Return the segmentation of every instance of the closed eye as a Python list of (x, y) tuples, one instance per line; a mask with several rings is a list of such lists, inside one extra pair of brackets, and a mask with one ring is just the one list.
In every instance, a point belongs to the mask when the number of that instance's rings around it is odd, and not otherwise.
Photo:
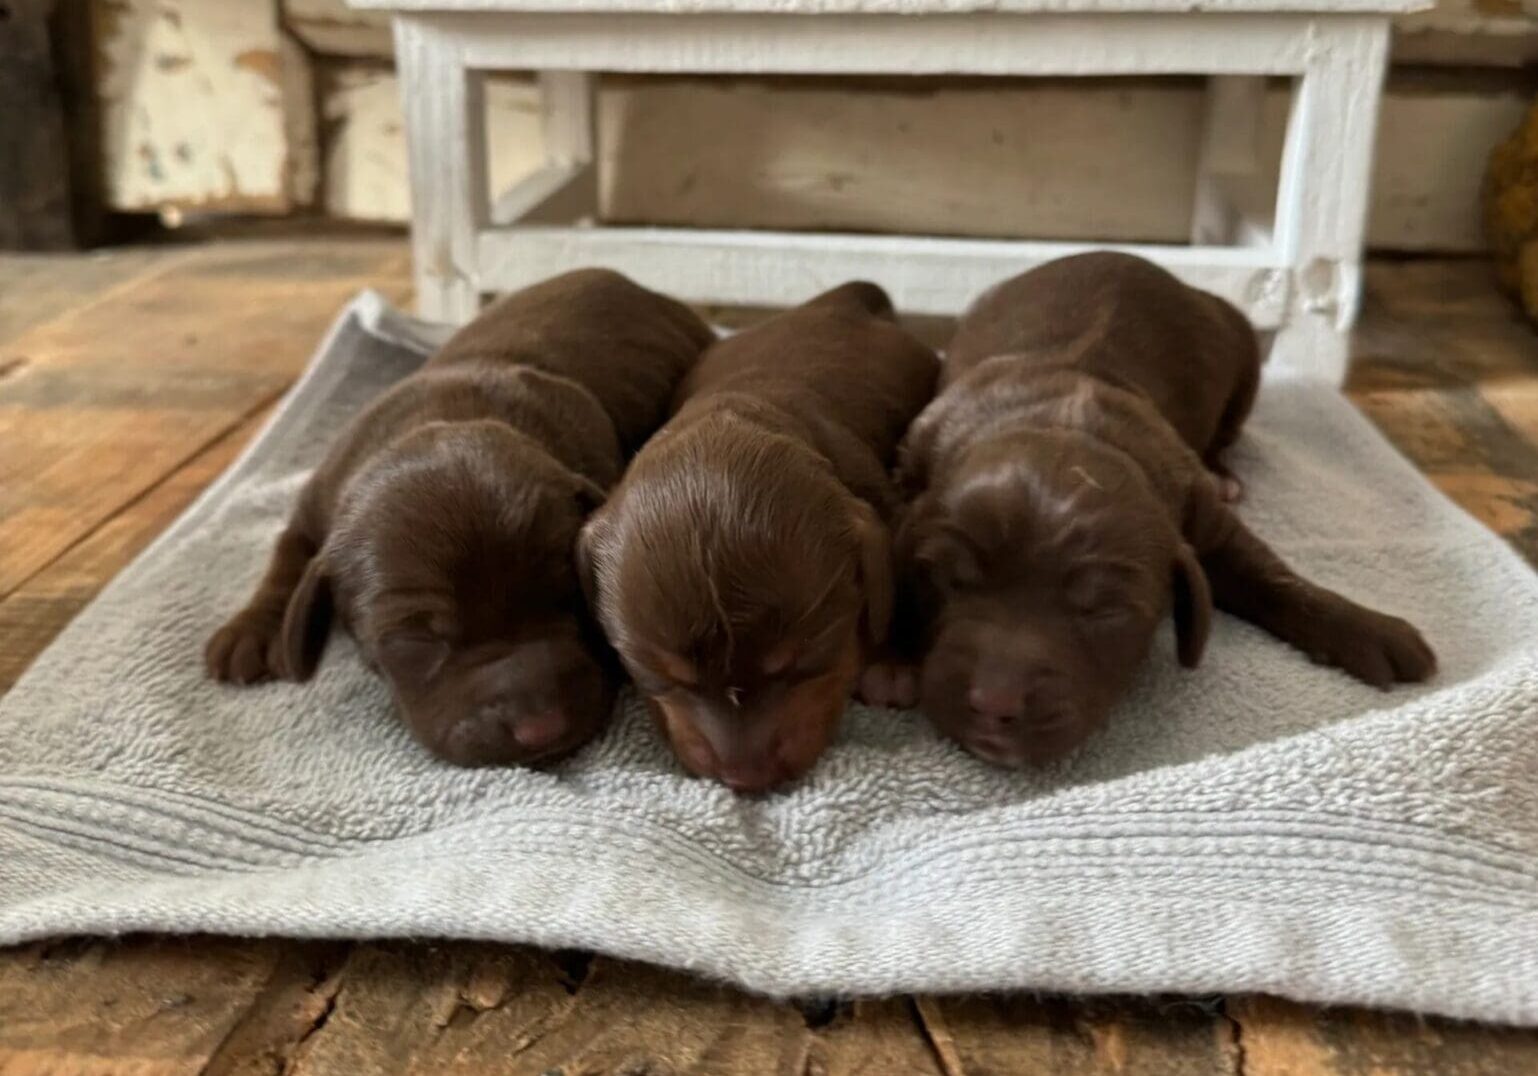
[(980, 585), (984, 576), (981, 557), (976, 549), (958, 534), (947, 533), (937, 536), (920, 546), (916, 556), (919, 562), (926, 565), (935, 583), (945, 590), (963, 589)]
[(1098, 563), (1074, 569), (1065, 580), (1065, 600), (1076, 615), (1091, 622), (1108, 622), (1120, 620), (1133, 615), (1139, 610), (1135, 597), (1139, 575), (1137, 569), (1129, 565), (1110, 563)]

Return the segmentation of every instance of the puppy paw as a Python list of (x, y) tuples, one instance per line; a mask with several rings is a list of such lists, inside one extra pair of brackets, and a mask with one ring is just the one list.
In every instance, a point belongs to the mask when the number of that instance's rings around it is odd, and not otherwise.
[(1359, 607), (1352, 607), (1346, 615), (1330, 619), (1330, 630), (1308, 650), (1310, 658), (1318, 663), (1337, 667), (1359, 680), (1382, 689), (1388, 689), (1396, 683), (1421, 682), (1431, 677), (1436, 669), (1436, 656), (1421, 634), (1412, 624), (1398, 617)]
[(208, 675), (215, 680), (244, 685), (282, 677), (282, 669), (279, 639), (282, 622), (281, 618), (263, 610), (244, 609), (233, 617), (213, 634), (205, 647), (205, 661)]
[(919, 695), (918, 672), (915, 666), (891, 662), (877, 662), (867, 666), (862, 673), (857, 690), (858, 698), (868, 705), (909, 710), (917, 704)]
[(1208, 462), (1209, 475), (1213, 489), (1221, 502), (1231, 505), (1237, 503), (1243, 498), (1243, 483), (1223, 464)]

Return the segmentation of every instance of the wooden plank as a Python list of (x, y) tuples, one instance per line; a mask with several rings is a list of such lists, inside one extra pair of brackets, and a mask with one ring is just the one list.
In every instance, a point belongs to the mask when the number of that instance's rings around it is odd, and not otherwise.
[(497, 224), (507, 224), (522, 220), (567, 221), (593, 213), (595, 168), (589, 163), (564, 162), (547, 164), (519, 181), (497, 199), (491, 210), (490, 219)]
[(1347, 388), (1353, 400), (1434, 484), (1538, 565), (1538, 354), (1538, 337), (1494, 292), (1487, 264), (1445, 261), (1374, 266), (1368, 280), (1370, 306), (1355, 339), (1356, 362)]
[(1230, 999), (1228, 1010), (1238, 1027), (1243, 1050), (1243, 1076), (1442, 1076), (1532, 1076), (1538, 1072), (1538, 1030), (1494, 1027), (1412, 1015), (1355, 1009), (1322, 1009), (1268, 997)]
[[(598, 264), (614, 268), (686, 301), (749, 305), (779, 305), (852, 279), (872, 279), (887, 289), (897, 307), (909, 314), (956, 314), (987, 287), (1036, 264), (1091, 248), (1090, 244), (913, 237), (654, 228), (529, 227), (482, 230), (478, 242), (479, 287), (484, 291), (518, 288), (573, 265)], [(1262, 328), (1277, 326), (1286, 292), (1270, 251), (1247, 248), (1114, 245), (1157, 261), (1189, 282), (1227, 298)]]
[(361, 57), (388, 58), (392, 51), (390, 20), (386, 12), (354, 10), (343, 0), (280, 0), (284, 24), (308, 46), (318, 53)]
[[(1203, 97), (1194, 79), (952, 80), (841, 80), (657, 77), (606, 77), (599, 95), (602, 216), (609, 223), (879, 232), (1019, 238), (1183, 242), (1189, 237)], [(1478, 251), (1486, 246), (1476, 207), (1487, 154), (1520, 121), (1530, 96), (1522, 86), (1459, 74), (1431, 80), (1407, 71), (1391, 77), (1383, 103), (1368, 226), (1368, 245), (1381, 249)], [(392, 72), (377, 65), (341, 62), (328, 67), (323, 100), (327, 122), (325, 202), (328, 213), (353, 219), (405, 221), (409, 215), (399, 92)], [(499, 191), (541, 162), (536, 98), (528, 81), (511, 82), (499, 76), (486, 84), (492, 190)], [(1289, 94), (1274, 86), (1264, 95), (1263, 122), (1250, 139), (1260, 147), (1254, 207), (1269, 221)]]
[(1178, 14), (1039, 14), (1029, 18), (1000, 14), (881, 15), (820, 14), (813, 20), (762, 14), (695, 14), (681, 24), (679, 15), (622, 13), (596, 18), (589, 12), (530, 13), (503, 19), (447, 14), (401, 16), (399, 20), (438, 26), (474, 69), (592, 70), (662, 74), (866, 75), (1072, 76), (1232, 74), (1237, 75), (1291, 75), (1301, 73), (1316, 53), (1312, 34), (1327, 26), (1331, 35), (1380, 25), (1379, 16), (1346, 14), (1313, 22), (1310, 33), (1299, 33), (1297, 16), (1219, 13), (1206, 9)]
[[(328, 134), (325, 146), (323, 204), (327, 215), (365, 221), (410, 222), (406, 151), (399, 84), (393, 71), (371, 64), (336, 63), (323, 70), (321, 105)], [(538, 88), (531, 77), (498, 74), (485, 77), (486, 135), (488, 150), (488, 197), (494, 197), (545, 161)]]
[(99, 299), (102, 293), (119, 286), (127, 280), (164, 266), (168, 261), (186, 256), (186, 251), (173, 248), (123, 248), (83, 256), (48, 254), (0, 254), (0, 370), (14, 370), (25, 363), (25, 356), (10, 353), (8, 341), (30, 327), (49, 321), (74, 308)]
[[(1192, 10), (1189, 0), (923, 0), (790, 0), (692, 0), (685, 6), (674, 0), (592, 0), (562, 4), (555, 0), (347, 0), (352, 8), (417, 12), (544, 12), (554, 9), (579, 10), (585, 13), (675, 13), (683, 10), (695, 15), (744, 13), (877, 15), (892, 14), (933, 18), (949, 14), (1005, 12), (1015, 14), (1028, 13), (1040, 16), (1064, 12), (1092, 14), (1157, 12), (1183, 14)], [(1200, 10), (1260, 16), (1274, 12), (1314, 12), (1331, 14), (1412, 12), (1432, 8), (1434, 0), (1210, 0)]]
[(924, 998), (917, 1002), (938, 1054), (946, 1062), (945, 1076), (984, 1076), (1040, 1073), (1055, 1076), (1076, 1076), (1111, 1072), (1135, 1076), (1228, 1076), (1241, 1071), (1232, 1025), (1211, 1007), (1180, 999), (1167, 1000), (1040, 997), (1018, 994)]
[(7, 0), (0, 18), (0, 102), (4, 102), (5, 118), (0, 124), (0, 249), (33, 250), (65, 249), (74, 245), (70, 173), (61, 90), (53, 60), (48, 27), (54, 0)]
[(456, 41), (431, 20), (400, 17), (394, 22), (398, 70), (402, 88), (412, 202), (412, 235), (416, 306), (422, 317), (459, 323), (470, 320), (479, 309), (476, 274), (476, 233), (489, 219), (487, 147), (485, 137), (485, 86), (480, 71), (467, 69)]
[(451, 944), (439, 946), (373, 945), (358, 947), (348, 965), (332, 1016), (301, 1048), (290, 1071), (295, 1076), (353, 1076), (357, 1073), (437, 1072), (692, 1073), (727, 1076), (739, 1073), (799, 1073), (806, 1032), (802, 1017), (794, 1008), (649, 967), (595, 959), (590, 971), (572, 976), (547, 955), (530, 949), (485, 945)]
[(558, 965), (547, 956), (530, 949), (463, 943), (436, 945), (387, 943), (356, 946), (345, 966), (329, 1017), (295, 1052), (286, 1072), (296, 1076), (351, 1076), (361, 1073), (510, 1071), (510, 1060), (568, 1014), (574, 1005)]
[(797, 1076), (910, 1076), (954, 1076), (925, 1035), (912, 999), (904, 997), (880, 1000), (859, 1000), (840, 1007), (826, 1025), (810, 1019), (805, 1059)]
[[(283, 1058), (287, 1042), (298, 1040), (322, 1005), (313, 996), (328, 980), (344, 949), (338, 945), (247, 941), (199, 937), (62, 942), (0, 952), (0, 1075), (17, 1076), (191, 1076), (279, 1071), (277, 1067), (251, 1063), (264, 1058)], [(231, 1047), (238, 1047), (251, 1060), (238, 1066), (227, 1061)], [(248, 1016), (260, 1001), (264, 1005), (260, 1020)]]
[(219, 476), (266, 420), (267, 409), (246, 420), (106, 522), (0, 602), (0, 695), (7, 691), (51, 640), (102, 588), (185, 509), (207, 485)]
[(218, 246), (10, 341), (8, 353), (26, 357), (25, 365), (0, 381), (0, 440), (8, 446), (0, 461), (0, 597), (10, 593), (76, 542), (228, 432), (287, 386), (342, 303), (361, 287), (377, 284), (401, 293), (406, 259), (398, 241), (328, 239), (298, 243)]

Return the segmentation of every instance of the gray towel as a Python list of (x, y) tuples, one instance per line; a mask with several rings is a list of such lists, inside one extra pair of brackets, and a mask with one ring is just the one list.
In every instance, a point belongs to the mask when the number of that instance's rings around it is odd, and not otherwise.
[(1281, 380), (1269, 383), (1231, 462), (1248, 485), (1241, 513), (1306, 574), (1421, 624), (1443, 664), (1432, 684), (1381, 693), (1321, 667), (1242, 622), (1221, 616), (1200, 669), (1179, 670), (1168, 630), (1112, 726), (1069, 760), (1042, 773), (993, 770), (937, 738), (917, 715), (854, 708), (815, 772), (783, 793), (750, 800), (682, 774), (632, 700), (605, 737), (553, 772), (452, 769), (413, 744), (347, 638), (335, 638), (313, 683), (237, 689), (203, 679), (203, 640), (245, 597), (307, 469), (351, 413), (421, 361), (420, 329), (366, 295), (345, 313), (273, 424), (231, 471), (67, 629), (0, 706), (0, 943), (68, 932), (193, 931), (310, 936), (460, 936), (586, 948), (695, 970), (777, 995), (1028, 988), (1070, 991), (1254, 992), (1538, 1024), (1538, 589), (1532, 572), (1500, 542), (1436, 493), (1330, 388)]

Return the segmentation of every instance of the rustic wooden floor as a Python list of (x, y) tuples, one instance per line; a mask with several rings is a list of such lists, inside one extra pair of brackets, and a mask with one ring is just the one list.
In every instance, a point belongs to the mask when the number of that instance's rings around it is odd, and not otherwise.
[[(903, 998), (847, 1005), (774, 1003), (656, 969), (600, 958), (486, 944), (332, 943), (151, 937), (53, 942), (0, 952), (0, 1076), (24, 1074), (367, 1074), (441, 1071), (549, 1074), (807, 1074), (1063, 1076), (1097, 1072), (1175, 1076), (1411, 1076), (1538, 1073), (1538, 1033), (1353, 1010), (1323, 1010), (1263, 997), (1079, 1000), (1036, 996)], [(410, 285), (403, 241), (355, 236), (250, 239), (57, 258), (0, 258), (0, 692), (8, 688), (61, 627), (231, 460), (290, 382), (342, 301), (365, 284), (404, 300)], [(1466, 262), (1375, 263), (1351, 395), (1434, 482), (1538, 564), (1538, 338), (1490, 288), (1483, 264)]]

